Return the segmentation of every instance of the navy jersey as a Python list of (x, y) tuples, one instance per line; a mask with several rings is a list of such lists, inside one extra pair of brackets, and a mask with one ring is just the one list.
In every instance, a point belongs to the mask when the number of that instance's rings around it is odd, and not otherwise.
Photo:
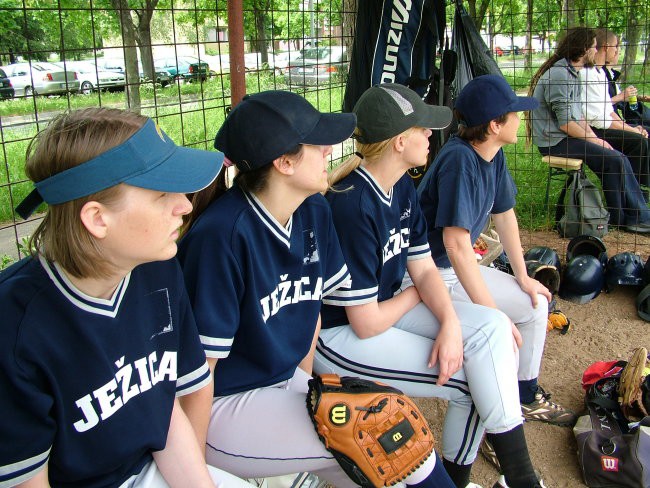
[(503, 149), (499, 150), (492, 161), (486, 161), (479, 156), (469, 143), (455, 136), (445, 144), (422, 181), (418, 189), (421, 207), (427, 222), (429, 243), (433, 257), (438, 267), (452, 267), (444, 246), (442, 233), (444, 227), (459, 227), (469, 230), (472, 243), (476, 241), (487, 222), (490, 214), (498, 214), (513, 208), (515, 204), (516, 188), (507, 167)]
[(148, 263), (137, 267), (121, 281), (111, 299), (92, 298), (77, 290), (59, 268), (43, 259), (27, 258), (0, 274), (0, 300), (3, 316), (0, 334), (0, 486), (12, 485), (33, 476), (48, 463), (50, 485), (56, 487), (117, 487), (152, 459), (151, 451), (165, 448), (174, 398), (198, 390), (209, 382), (209, 369), (201, 346), (178, 264), (174, 261)]
[(298, 364), (308, 354), (314, 334), (322, 299), (350, 279), (332, 222), (328, 205), (320, 194), (309, 197), (294, 213), (286, 227), (279, 224), (255, 196), (234, 187), (207, 208), (179, 244), (179, 256), (202, 341), (208, 357), (217, 358), (214, 382), (216, 396), (228, 395), (278, 383), (292, 377)]
[(418, 203), (416, 192), (411, 178), (406, 173), (386, 194), (365, 167), (359, 167), (336, 185), (335, 191), (328, 191), (326, 197), (331, 206), (333, 218), (352, 280), (350, 287), (342, 287), (325, 300), (322, 312), (322, 328), (329, 328), (349, 323), (343, 307), (383, 301), (392, 298), (405, 277), (407, 260), (424, 258), (430, 255), (426, 232), (426, 225)]

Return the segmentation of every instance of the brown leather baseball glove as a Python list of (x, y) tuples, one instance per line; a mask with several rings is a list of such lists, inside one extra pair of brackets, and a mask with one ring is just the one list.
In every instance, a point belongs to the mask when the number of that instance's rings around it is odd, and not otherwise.
[(307, 395), (307, 407), (319, 437), (351, 479), (364, 488), (390, 486), (400, 481), (410, 474), (430, 456), (433, 450), (434, 440), (426, 420), (414, 403), (399, 390), (383, 384), (363, 379), (327, 374), (309, 380), (309, 391)]
[(619, 402), (624, 415), (630, 420), (639, 420), (650, 414), (644, 406), (643, 397), (643, 391), (642, 386), (649, 371), (650, 364), (648, 361), (648, 350), (644, 347), (640, 347), (635, 349), (633, 354), (621, 374), (618, 390), (619, 396)]

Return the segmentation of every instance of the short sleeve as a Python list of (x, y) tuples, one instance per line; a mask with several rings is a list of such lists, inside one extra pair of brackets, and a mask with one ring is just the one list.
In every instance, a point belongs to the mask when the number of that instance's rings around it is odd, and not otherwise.
[(475, 183), (474, 178), (464, 160), (466, 156), (459, 151), (446, 151), (437, 163), (441, 166), (437, 171), (438, 177), (435, 181), (436, 189), (432, 184), (428, 191), (438, 194), (438, 205), (435, 212), (435, 228), (456, 227), (471, 230), (473, 224), (477, 219), (477, 206), (473, 205)]
[[(409, 237), (408, 260), (416, 260), (431, 256), (431, 252), (428, 241), (427, 234), (427, 226), (426, 221), (421, 209), (417, 195), (414, 188), (412, 188), (412, 193), (409, 198), (412, 206), (411, 211), (410, 233)], [(412, 184), (409, 180), (408, 184)]]
[(502, 213), (514, 208), (516, 201), (516, 186), (509, 171), (505, 160), (505, 156), (502, 149), (500, 149), (499, 156), (499, 160), (497, 164), (499, 164), (498, 179), (496, 183), (495, 201), (491, 213), (496, 214)]
[(37, 375), (28, 373), (17, 364), (12, 349), (6, 341), (0, 349), (0, 428), (0, 450), (0, 486), (13, 486), (31, 478), (46, 466), (56, 431), (56, 423), (51, 413), (53, 406), (53, 398), (48, 394), (43, 382), (39, 380)]
[(233, 252), (235, 244), (224, 238), (223, 233), (213, 231), (208, 227), (204, 226), (193, 230), (179, 244), (179, 259), (182, 267), (189, 298), (194, 314), (201, 342), (208, 358), (225, 358), (229, 355), (240, 320), (239, 306), (244, 288), (241, 271)]
[(359, 305), (376, 301), (378, 297), (378, 274), (381, 264), (380, 259), (382, 255), (377, 233), (375, 231), (372, 217), (359, 205), (358, 192), (342, 192), (329, 192), (328, 197), (332, 211), (332, 216), (344, 258), (350, 272), (351, 280), (348, 286), (340, 288), (324, 299), (324, 303), (330, 305), (346, 306)]
[(206, 354), (201, 344), (193, 313), (189, 301), (181, 275), (181, 282), (179, 320), (179, 342), (178, 375), (176, 385), (176, 396), (183, 396), (199, 390), (210, 382), (210, 372), (206, 358)]
[(322, 202), (325, 208), (325, 222), (323, 227), (327, 229), (326, 235), (327, 237), (327, 255), (325, 261), (323, 293), (323, 297), (327, 297), (343, 286), (349, 286), (351, 281), (350, 276), (341, 248), (338, 236), (333, 222), (329, 206), (326, 202)]

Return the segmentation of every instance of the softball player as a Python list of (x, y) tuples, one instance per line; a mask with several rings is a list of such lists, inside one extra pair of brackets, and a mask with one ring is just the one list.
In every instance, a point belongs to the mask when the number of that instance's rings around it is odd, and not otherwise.
[[(222, 195), (212, 189), (195, 194), (196, 210), (191, 216), (189, 230), (179, 244), (179, 254), (202, 341), (214, 376), (215, 396), (207, 438), (207, 462), (246, 478), (276, 476), (302, 471), (310, 471), (338, 487), (354, 486), (317, 436), (306, 409), (307, 382), (311, 375), (314, 343), (318, 333), (321, 302), (350, 279), (332, 222), (329, 206), (320, 193), (327, 189), (327, 164), (332, 145), (347, 139), (355, 127), (355, 117), (350, 114), (321, 114), (302, 98), (289, 92), (272, 91), (246, 96), (231, 112), (216, 136), (215, 144), (239, 170), (232, 187)], [(453, 487), (452, 482), (434, 455), (404, 481), (410, 486)]]
[(415, 92), (401, 85), (385, 84), (370, 88), (361, 96), (354, 109), (357, 116), (357, 153), (333, 173), (330, 181), (333, 188), (325, 195), (331, 206), (334, 222), (351, 275), (351, 283), (324, 298), (321, 330), (313, 369), (319, 373), (334, 372), (344, 375), (358, 375), (392, 384), (412, 396), (446, 398), (449, 403), (443, 431), (443, 463), (458, 488), (468, 486), (471, 469), (484, 429), (492, 440), (510, 487), (539, 487), (528, 455), (516, 387), (516, 360), (506, 316), (497, 310), (460, 302), (453, 304), (430, 255), (425, 223), (413, 184), (406, 172), (410, 168), (426, 163), (431, 128), (442, 129), (451, 121), (450, 109), (425, 105)]
[(148, 118), (119, 110), (94, 108), (62, 114), (31, 142), (25, 171), (37, 187), (18, 209), (25, 218), (44, 201), (51, 204), (44, 219), (32, 237), (35, 253), (0, 274), (0, 298), (3, 316), (0, 338), (0, 486), (169, 487), (202, 486), (248, 486), (242, 480), (211, 468), (211, 478), (190, 423), (176, 398), (211, 387), (209, 369), (198, 336), (178, 264), (174, 260), (178, 228), (191, 206), (184, 194), (209, 185), (221, 166), (222, 154), (178, 147)]
[[(558, 425), (574, 425), (576, 414), (549, 400), (550, 396), (537, 384), (545, 341), (550, 293), (541, 283), (527, 275), (514, 207), (516, 188), (508, 171), (502, 146), (517, 142), (517, 131), (520, 121), (516, 112), (537, 107), (537, 99), (517, 96), (502, 76), (488, 75), (475, 78), (459, 94), (456, 104), (460, 126), (459, 135), (451, 139), (441, 150), (419, 187), (420, 201), (429, 231), (428, 238), (433, 257), (454, 299), (500, 309), (513, 321), (512, 330), (519, 347), (518, 383), (521, 406), (525, 419), (542, 421)], [(491, 215), (513, 270), (514, 277), (496, 269), (478, 265), (472, 247)]]

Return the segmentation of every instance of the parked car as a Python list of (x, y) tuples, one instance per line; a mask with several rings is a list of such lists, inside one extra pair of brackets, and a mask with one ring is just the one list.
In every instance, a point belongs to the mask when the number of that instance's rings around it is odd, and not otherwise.
[(501, 47), (497, 46), (495, 46), (493, 50), (494, 54), (494, 55), (498, 56), (502, 56), (504, 55), (504, 51)]
[(205, 81), (208, 77), (210, 70), (208, 63), (191, 56), (178, 56), (178, 58), (174, 57), (155, 59), (154, 64), (156, 70), (161, 69), (167, 71), (173, 79), (192, 81)]
[[(96, 63), (97, 66), (109, 71), (115, 71), (122, 74), (125, 74), (125, 61), (121, 58), (97, 58)], [(155, 69), (155, 82), (164, 87), (172, 83), (172, 78), (166, 70), (160, 69)], [(138, 69), (141, 83), (147, 81), (142, 64), (138, 61)]]
[(287, 71), (287, 81), (289, 85), (315, 85), (329, 83), (333, 74), (335, 74), (347, 69), (347, 55), (345, 47), (341, 46), (324, 46), (304, 49), (301, 55), (292, 62), (291, 62)]
[(0, 69), (0, 99), (9, 99), (14, 97), (15, 91), (12, 85), (10, 80), (7, 76), (4, 70)]
[(78, 79), (80, 83), (79, 92), (83, 94), (89, 94), (96, 90), (123, 90), (125, 85), (125, 75), (116, 71), (108, 71), (88, 61), (68, 61), (66, 62), (60, 62), (52, 63), (58, 66), (70, 70), (74, 70), (77, 74)]
[(9, 65), (2, 67), (9, 78), (17, 96), (30, 96), (33, 94), (43, 95), (64, 94), (68, 92), (78, 92), (80, 84), (75, 71), (70, 69), (65, 71), (61, 68), (49, 62), (34, 62), (28, 63), (24, 62)]
[(301, 51), (294, 50), (296, 51), (292, 51), (280, 52), (275, 54), (269, 53), (268, 60), (269, 58), (269, 66), (278, 74), (286, 74), (288, 68), (291, 63), (301, 56)]

